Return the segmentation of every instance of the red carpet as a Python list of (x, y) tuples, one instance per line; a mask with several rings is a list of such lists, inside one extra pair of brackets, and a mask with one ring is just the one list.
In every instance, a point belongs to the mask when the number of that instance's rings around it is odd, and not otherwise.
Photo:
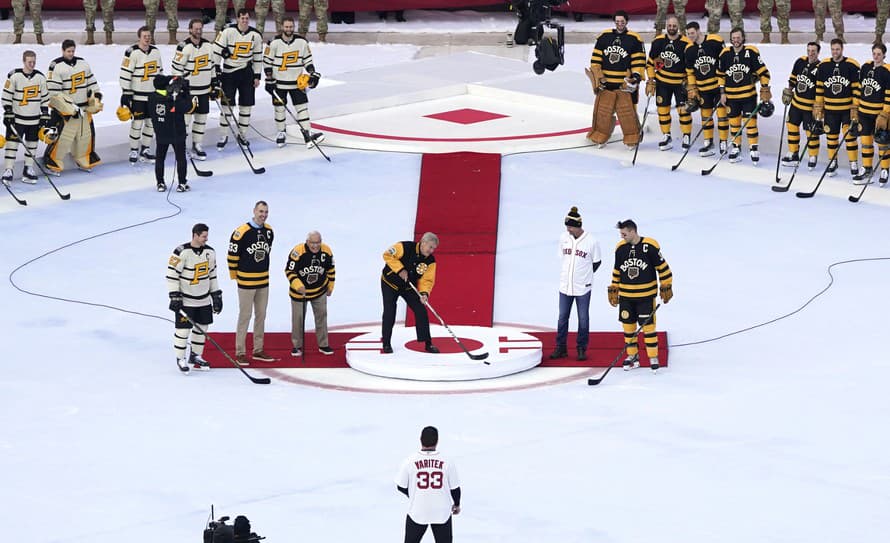
[[(430, 303), (449, 325), (491, 326), (493, 321), (494, 280), (500, 189), (500, 155), (468, 152), (423, 155), (415, 230), (415, 240), (425, 232), (432, 231), (440, 237), (440, 246), (435, 253), (437, 261), (437, 276)], [(413, 316), (409, 310), (407, 325), (413, 325)], [(431, 314), (431, 322), (438, 322)]]
[[(588, 347), (588, 360), (583, 362), (576, 361), (576, 333), (570, 333), (567, 341), (569, 357), (552, 361), (548, 357), (555, 347), (556, 332), (527, 332), (542, 341), (543, 359), (540, 367), (608, 367), (623, 348), (624, 337), (622, 332), (591, 332)], [(668, 344), (666, 332), (657, 332), (659, 343), (659, 365), (665, 368), (668, 364)], [(648, 366), (649, 362), (645, 352), (642, 335), (639, 336), (638, 343), (640, 354), (641, 366)]]

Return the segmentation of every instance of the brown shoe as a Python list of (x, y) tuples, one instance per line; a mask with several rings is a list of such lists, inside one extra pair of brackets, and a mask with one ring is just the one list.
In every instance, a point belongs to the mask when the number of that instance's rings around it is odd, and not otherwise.
[(235, 360), (238, 365), (241, 366), (249, 366), (250, 362), (248, 358), (244, 354), (240, 354), (238, 355), (237, 355)]
[(260, 350), (262, 351), (257, 351), (253, 353), (252, 358), (259, 361), (266, 362), (274, 362), (277, 360), (264, 351)]

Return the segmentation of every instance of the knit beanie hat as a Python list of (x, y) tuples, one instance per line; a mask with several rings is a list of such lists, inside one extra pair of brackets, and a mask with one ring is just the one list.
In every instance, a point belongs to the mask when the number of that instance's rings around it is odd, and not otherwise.
[(564, 224), (567, 226), (578, 227), (582, 227), (582, 219), (578, 211), (577, 207), (573, 206), (565, 218)]

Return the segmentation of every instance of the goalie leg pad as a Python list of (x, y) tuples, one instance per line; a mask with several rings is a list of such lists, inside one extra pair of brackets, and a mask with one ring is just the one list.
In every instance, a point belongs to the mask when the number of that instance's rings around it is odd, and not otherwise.
[(101, 163), (101, 159), (95, 152), (95, 129), (92, 120), (92, 115), (86, 114), (85, 118), (81, 119), (72, 150), (72, 154), (79, 167), (86, 169), (91, 169)]
[(616, 111), (618, 119), (623, 135), (623, 143), (626, 145), (637, 145), (640, 141), (640, 123), (632, 97), (627, 93), (617, 93)]
[(613, 90), (602, 90), (596, 96), (593, 112), (592, 126), (586, 137), (595, 144), (605, 144), (609, 139), (614, 129), (614, 114), (618, 92)]

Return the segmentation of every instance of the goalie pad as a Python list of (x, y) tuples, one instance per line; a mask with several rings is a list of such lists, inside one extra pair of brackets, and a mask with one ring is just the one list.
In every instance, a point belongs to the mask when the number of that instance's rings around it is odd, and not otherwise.
[(64, 117), (69, 117), (78, 113), (79, 109), (71, 97), (63, 93), (55, 93), (50, 99), (49, 105), (52, 108)]
[(614, 115), (618, 94), (627, 94), (618, 92), (611, 90), (601, 90), (596, 96), (593, 112), (592, 126), (586, 137), (595, 144), (605, 144), (610, 138), (615, 126)]
[(91, 114), (95, 114), (100, 112), (104, 110), (104, 105), (101, 100), (101, 98), (94, 95), (88, 99), (88, 103), (84, 109), (84, 111)]
[(632, 97), (629, 93), (623, 92), (616, 92), (616, 100), (615, 109), (623, 135), (623, 143), (626, 145), (637, 145), (640, 141), (640, 124), (633, 101)]
[(90, 169), (102, 162), (94, 150), (94, 140), (90, 113), (76, 117), (68, 117), (65, 121), (56, 140), (46, 148), (46, 167), (58, 173), (64, 170), (64, 157), (70, 153), (77, 164), (83, 168)]

